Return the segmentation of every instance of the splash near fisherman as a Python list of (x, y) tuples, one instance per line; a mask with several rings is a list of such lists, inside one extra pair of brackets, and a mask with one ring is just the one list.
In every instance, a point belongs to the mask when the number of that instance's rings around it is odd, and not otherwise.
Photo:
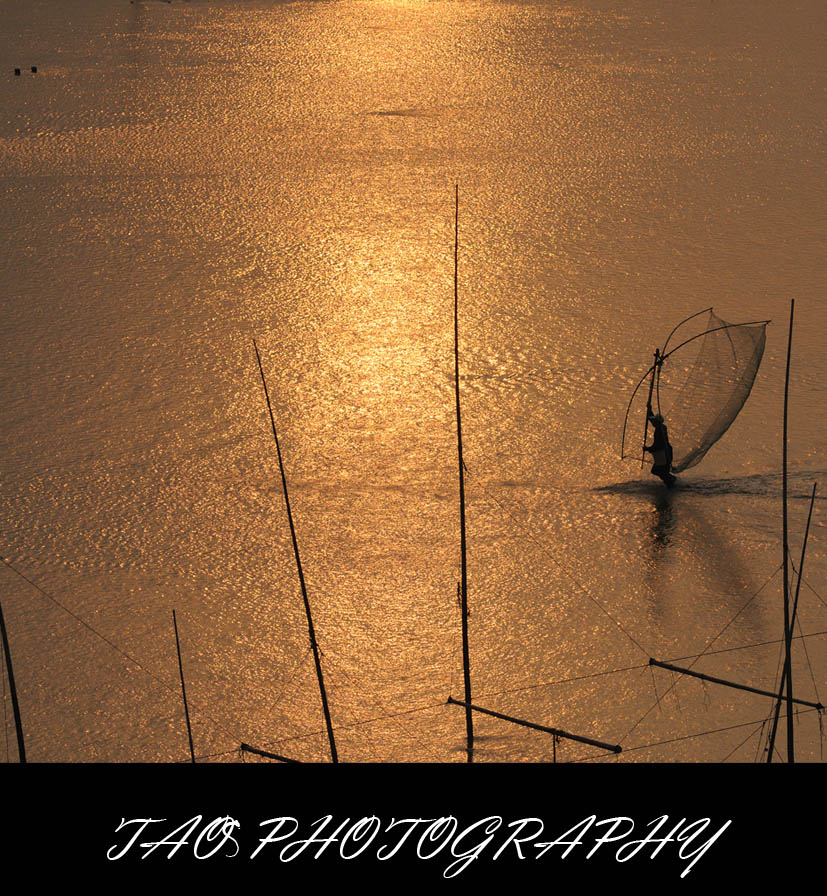
[[(652, 458), (651, 470), (669, 489), (677, 482), (676, 475), (700, 462), (712, 446), (723, 436), (742, 408), (751, 390), (764, 352), (767, 321), (751, 321), (743, 323), (727, 323), (708, 308), (685, 319), (672, 330), (662, 348), (655, 350), (654, 361), (636, 385), (628, 405), (623, 430), (621, 457), (645, 460), (647, 452)], [(639, 443), (630, 435), (628, 425), (635, 400), (646, 381), (649, 385), (646, 408), (642, 458)], [(675, 348), (667, 348), (676, 331), (707, 312), (708, 317), (702, 331), (685, 337)], [(661, 398), (666, 401), (671, 437), (661, 411)], [(649, 424), (654, 430), (652, 443), (647, 445)], [(642, 410), (640, 399), (637, 407)]]

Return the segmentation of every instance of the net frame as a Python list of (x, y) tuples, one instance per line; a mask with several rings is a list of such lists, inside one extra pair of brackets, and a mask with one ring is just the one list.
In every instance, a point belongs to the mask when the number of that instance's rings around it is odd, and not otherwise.
[[(655, 360), (635, 386), (626, 409), (621, 444), (621, 460), (633, 457), (628, 424), (633, 404), (642, 385), (648, 380), (655, 391), (658, 412), (661, 412), (660, 388), (663, 365), (673, 354), (703, 338), (700, 350), (681, 388), (675, 389), (669, 410), (669, 418), (673, 426), (671, 442), (674, 450), (672, 471), (678, 473), (695, 466), (730, 427), (749, 396), (764, 352), (768, 320), (728, 323), (707, 308), (681, 321), (671, 332), (664, 343), (663, 349), (656, 352)], [(669, 343), (680, 328), (706, 311), (709, 315), (706, 328), (667, 351)], [(640, 458), (642, 466), (645, 456), (642, 452)], [(648, 417), (644, 442), (648, 433)]]

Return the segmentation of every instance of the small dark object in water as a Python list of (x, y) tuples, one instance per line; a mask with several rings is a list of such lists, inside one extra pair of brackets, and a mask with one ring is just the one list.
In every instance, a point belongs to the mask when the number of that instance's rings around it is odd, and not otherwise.
[(32, 66), (31, 68), (31, 72), (33, 73), (37, 73), (37, 68), (36, 66)]
[(15, 76), (20, 76), (21, 72), (20, 68), (15, 68), (14, 71)]

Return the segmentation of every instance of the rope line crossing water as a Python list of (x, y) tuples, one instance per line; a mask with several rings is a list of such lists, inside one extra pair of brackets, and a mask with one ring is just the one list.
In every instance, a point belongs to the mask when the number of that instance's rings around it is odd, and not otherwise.
[[(589, 590), (570, 573), (548, 549), (537, 540), (534, 536), (485, 485), (479, 484), (481, 488), (497, 506), (515, 522), (522, 530), (571, 580), (583, 593), (603, 611), (638, 649), (647, 653), (640, 644), (610, 612), (593, 596)], [(705, 649), (695, 657), (689, 668), (693, 667), (708, 652), (708, 648), (714, 644), (744, 611), (778, 573), (783, 568), (783, 562), (763, 584), (707, 645)], [(674, 680), (663, 695), (658, 695), (657, 689), (655, 702), (618, 742), (622, 744), (639, 726), (650, 714), (655, 708), (659, 708), (661, 699), (674, 690), (681, 678)]]
[[(783, 564), (778, 567), (764, 583), (746, 602), (713, 638), (709, 641), (704, 649), (688, 667), (691, 668), (705, 655), (707, 650), (712, 646), (759, 595), (781, 570)], [(619, 741), (621, 744), (636, 730), (655, 708), (659, 707), (661, 698), (674, 690), (681, 678), (677, 678), (667, 689), (649, 708)]]
[[(802, 583), (806, 583), (800, 571), (796, 566), (790, 552), (788, 550), (787, 559), (793, 570), (798, 576), (798, 583), (796, 587), (795, 624), (800, 632), (802, 630), (801, 621), (802, 614), (798, 606), (797, 599), (798, 592)], [(771, 734), (765, 730), (775, 713), (771, 711), (761, 731), (756, 750), (756, 760), (762, 749), (766, 757), (770, 750)], [(778, 691), (784, 662), (784, 648), (780, 647), (778, 653), (773, 687), (773, 691)], [(810, 660), (805, 639), (802, 643), (808, 668), (816, 699), (820, 702), (813, 666)], [(819, 720), (822, 742), (822, 754), (823, 752), (823, 740), (822, 719), (820, 715)], [(777, 747), (772, 750), (774, 757), (778, 752)], [(820, 596), (816, 594), (817, 598), (822, 602)]]
[[(638, 664), (547, 681), (494, 692), (488, 691), (479, 696), (492, 697), (501, 696), (558, 685), (573, 683), (579, 681), (611, 675), (625, 673), (653, 667), (649, 662)], [(779, 638), (714, 650), (671, 658), (667, 662), (673, 663), (688, 660), (719, 655), (726, 653), (757, 648), (779, 644), (783, 644), (784, 638)], [(794, 635), (793, 640), (799, 640), (827, 635), (827, 630)]]
[[(120, 647), (108, 637), (97, 630), (82, 618), (59, 601), (52, 595), (19, 570), (5, 557), (0, 556), (4, 565), (46, 598), (66, 613), (90, 632), (147, 675), (157, 684), (165, 690), (178, 696), (178, 685), (174, 683), (170, 684), (162, 679), (155, 673)], [(237, 742), (241, 742), (237, 735), (216, 719), (201, 707), (197, 707), (204, 717), (208, 719), (218, 728)]]
[[(652, 668), (649, 663), (645, 663), (544, 682), (534, 685), (502, 691), (481, 693), (479, 697), (488, 698), (522, 692), (529, 689), (568, 684), (576, 681), (643, 670)], [(392, 712), (383, 709), (382, 715), (371, 717), (345, 725), (337, 725), (337, 730), (352, 729), (374, 724), (379, 721), (444, 708), (444, 701)], [(726, 653), (746, 649), (753, 649), (782, 643), (784, 639), (772, 639), (733, 647), (673, 658), (673, 661), (678, 661)], [(682, 740), (735, 729), (759, 722), (749, 722), (705, 731), (668, 740), (625, 748), (624, 753), (672, 743)], [(315, 731), (267, 742), (266, 746), (277, 746), (298, 740), (319, 737), (325, 732), (320, 729)], [(827, 630), (794, 636), (796, 640), (823, 636), (827, 635)], [(232, 754), (236, 750), (230, 750), (223, 753), (213, 754), (201, 758)], [(591, 761), (595, 758), (606, 758), (601, 756), (575, 761)], [(817, 710), (796, 710), (803, 713)], [(756, 733), (752, 732), (745, 742)], [(767, 720), (762, 720), (760, 724), (765, 724)], [(667, 690), (662, 696), (666, 696)]]
[[(757, 719), (752, 721), (702, 731), (665, 740), (636, 745), (624, 748), (622, 753), (627, 754), (632, 752), (650, 749), (656, 747), (669, 745), (691, 739), (709, 736), (756, 725), (760, 727), (766, 724), (766, 719)], [(571, 761), (575, 763), (599, 761), (605, 757), (598, 755), (575, 758)], [(821, 711), (814, 708), (795, 710), (794, 717), (815, 713), (821, 715)], [(749, 737), (754, 736), (754, 730)]]
[[(147, 675), (166, 691), (178, 696), (178, 684), (165, 681), (109, 638), (91, 625), (18, 569), (5, 556), (0, 558), (6, 567), (111, 648)], [(382, 714), (373, 718), (335, 726), (338, 731), (352, 729), (383, 720), (391, 720), (399, 716), (421, 711), (427, 708), (444, 707), (444, 702), (403, 712), (389, 712), (374, 699), (368, 701), (378, 707)], [(303, 668), (310, 653), (309, 646), (297, 661), (292, 671), (290, 678), (272, 704), (272, 709), (279, 704)], [(197, 704), (192, 704), (203, 716), (232, 739), (233, 743), (240, 744), (250, 739), (242, 737), (232, 731)], [(317, 736), (316, 731), (284, 739), (266, 742), (265, 745), (272, 746), (293, 741)], [(236, 753), (239, 748), (235, 747), (231, 750), (198, 755), (197, 759), (215, 758)], [(362, 693), (361, 689), (337, 662), (335, 664), (343, 676)], [(418, 738), (413, 738), (433, 756), (433, 748), (422, 743)]]
[(638, 650), (648, 657), (652, 655), (640, 643), (606, 607), (574, 576), (544, 544), (540, 542), (526, 526), (512, 514), (510, 510), (495, 496), (491, 492), (485, 485), (478, 483), (479, 486), (494, 503), (519, 526), (525, 535), (535, 543), (540, 549), (581, 591), (591, 601), (604, 613)]
[[(6, 557), (0, 557), (4, 565), (32, 587), (148, 676), (165, 690), (178, 696), (178, 684), (166, 682), (108, 637), (100, 632), (18, 569)], [(782, 639), (775, 639), (711, 651), (711, 647), (781, 570), (780, 565), (699, 654), (694, 654), (673, 658), (677, 661), (693, 659), (692, 666), (702, 657), (755, 648), (781, 643)], [(649, 667), (649, 662), (587, 673), (494, 692), (482, 693), (482, 697), (495, 697), (596, 678), (642, 670)], [(335, 726), (337, 730), (349, 730), (426, 711), (444, 707), (444, 702), (434, 703), (405, 710), (390, 711), (373, 698), (368, 701), (379, 709), (380, 715)], [(297, 661), (287, 682), (273, 702), (271, 709), (279, 704), (302, 669), (309, 654), (308, 648)], [(738, 725), (645, 745), (623, 748), (627, 752), (667, 744), (693, 737), (698, 737), (754, 723)], [(200, 713), (237, 744), (246, 742), (204, 709), (196, 705)], [(265, 742), (265, 746), (276, 746), (294, 741), (317, 737), (325, 732), (320, 730)], [(667, 689), (621, 739), (626, 739), (677, 685), (676, 680)], [(216, 758), (238, 753), (238, 746), (230, 750), (199, 755), (198, 759)], [(806, 639), (827, 635), (827, 630), (800, 634), (793, 637), (806, 645)], [(365, 694), (337, 661), (335, 665), (339, 674), (346, 678), (352, 686)], [(434, 756), (433, 748), (414, 735), (413, 739), (430, 755)], [(821, 599), (815, 590), (808, 585), (815, 595)], [(581, 761), (593, 761), (588, 757)], [(744, 742), (754, 735), (754, 731)]]

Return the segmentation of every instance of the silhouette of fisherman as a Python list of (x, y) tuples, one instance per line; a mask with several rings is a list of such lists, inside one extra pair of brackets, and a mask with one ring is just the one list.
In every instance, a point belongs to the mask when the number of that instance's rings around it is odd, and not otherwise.
[(652, 455), (653, 464), (651, 468), (651, 473), (662, 479), (667, 488), (671, 488), (676, 483), (676, 478), (671, 472), (671, 466), (673, 455), (673, 450), (668, 438), (667, 429), (661, 414), (654, 414), (650, 402), (647, 405), (647, 417), (654, 429), (653, 441), (651, 445), (644, 446), (644, 451)]

